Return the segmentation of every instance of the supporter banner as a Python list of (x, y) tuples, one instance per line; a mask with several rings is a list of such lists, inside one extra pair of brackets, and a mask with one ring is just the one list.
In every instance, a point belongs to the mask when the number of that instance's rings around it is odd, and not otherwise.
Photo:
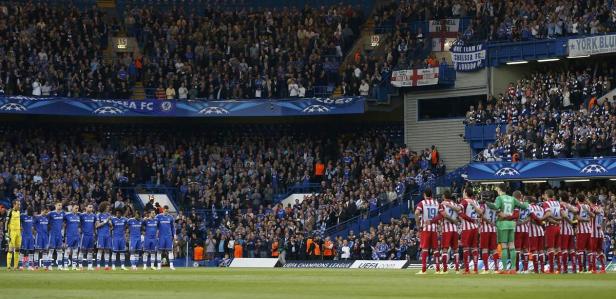
[(430, 20), (429, 23), (429, 32), (431, 33), (448, 32), (453, 32), (457, 33), (459, 30), (459, 19), (445, 19), (441, 20)]
[(435, 68), (418, 69), (408, 70), (398, 70), (392, 72), (391, 80), (391, 84), (395, 87), (402, 87), (423, 86), (434, 85), (438, 84), (439, 72), (439, 67)]
[(570, 39), (568, 41), (568, 52), (570, 57), (586, 56), (607, 53), (611, 53), (616, 52), (616, 34), (612, 34), (610, 35), (604, 35)]
[(406, 267), (409, 261), (403, 260), (356, 260), (349, 268), (356, 269), (402, 269)]
[(75, 116), (126, 117), (140, 116), (151, 117), (236, 117), (259, 116), (298, 116), (348, 114), (364, 113), (364, 97), (324, 98), (310, 98), (277, 100), (257, 99), (253, 100), (237, 101), (143, 100), (103, 100), (87, 99), (31, 97), (16, 96), (14, 97), (0, 97), (0, 113), (7, 114), (29, 114)]
[(570, 159), (537, 160), (523, 161), (514, 163), (510, 162), (493, 162), (481, 163), (477, 162), (469, 164), (468, 173), (468, 179), (475, 181), (503, 181), (507, 180), (536, 179), (582, 178), (603, 177), (616, 177), (616, 157), (612, 158), (604, 158), (596, 159), (592, 158)]
[(235, 258), (230, 263), (229, 267), (236, 268), (273, 268), (277, 266), (278, 260), (277, 258)]
[(475, 71), (485, 67), (486, 57), (486, 52), (485, 48), (483, 44), (466, 46), (457, 44), (452, 46), (450, 50), (453, 64), (456, 71), (461, 72), (466, 72)]
[(289, 261), (282, 267), (287, 268), (350, 268), (354, 261), (342, 261), (344, 260), (334, 261), (325, 260), (317, 261), (304, 260), (302, 261)]

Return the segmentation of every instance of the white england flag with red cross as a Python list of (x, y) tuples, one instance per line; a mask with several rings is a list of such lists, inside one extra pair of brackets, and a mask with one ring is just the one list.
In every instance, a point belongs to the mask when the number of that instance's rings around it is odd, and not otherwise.
[(439, 72), (439, 67), (435, 68), (416, 69), (410, 70), (399, 70), (392, 72), (391, 83), (394, 87), (406, 87), (421, 86), (434, 85), (438, 84)]

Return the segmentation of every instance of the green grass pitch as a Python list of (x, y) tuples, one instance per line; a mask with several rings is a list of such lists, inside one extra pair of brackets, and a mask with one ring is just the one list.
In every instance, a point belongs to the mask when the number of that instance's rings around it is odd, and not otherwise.
[(565, 299), (569, 298), (582, 299), (616, 298), (616, 274), (594, 275), (585, 274), (573, 275), (475, 275), (465, 276), (450, 274), (417, 276), (414, 270), (367, 270), (345, 269), (277, 269), (188, 268), (171, 271), (165, 268), (161, 271), (67, 272), (8, 272), (0, 270), (0, 298), (100, 298), (123, 299), (148, 298), (255, 298), (273, 299), (280, 298), (292, 299), (311, 298), (323, 299), (342, 298), (470, 298), (521, 299), (550, 298)]

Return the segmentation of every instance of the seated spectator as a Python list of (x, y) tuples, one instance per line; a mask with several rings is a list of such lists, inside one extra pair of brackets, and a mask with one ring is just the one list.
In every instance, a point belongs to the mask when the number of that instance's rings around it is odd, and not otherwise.
[(577, 157), (616, 155), (616, 149), (613, 145), (616, 138), (612, 133), (616, 127), (616, 121), (611, 115), (616, 114), (615, 106), (608, 101), (597, 101), (601, 96), (610, 90), (607, 86), (613, 86), (614, 75), (611, 69), (603, 68), (593, 74), (585, 67), (581, 69), (570, 69), (559, 72), (536, 73), (515, 83), (510, 83), (505, 93), (489, 98), (484, 109), (483, 103), (479, 103), (476, 110), (472, 105), (466, 117), (466, 124), (507, 124), (507, 132), (497, 132), (495, 143), (487, 148), (477, 156), (479, 160), (488, 161), (523, 159), (568, 158)]

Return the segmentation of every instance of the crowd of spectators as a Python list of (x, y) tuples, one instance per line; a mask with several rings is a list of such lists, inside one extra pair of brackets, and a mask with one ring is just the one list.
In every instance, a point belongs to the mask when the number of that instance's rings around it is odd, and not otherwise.
[[(7, 95), (86, 97), (93, 98), (130, 98), (135, 81), (142, 81), (148, 97), (164, 99), (195, 99), (286, 98), (290, 97), (327, 96), (339, 82), (338, 67), (347, 50), (352, 46), (364, 21), (362, 8), (350, 5), (256, 10), (240, 6), (232, 10), (209, 6), (199, 15), (179, 9), (166, 10), (149, 7), (126, 8), (123, 21), (105, 17), (98, 9), (80, 10), (73, 6), (61, 7), (51, 4), (0, 4), (0, 92)], [(109, 34), (122, 33), (122, 28), (138, 39), (141, 54), (119, 54), (108, 63), (103, 62), (103, 51), (107, 46)]]
[[(189, 242), (194, 246), (203, 246), (207, 259), (242, 257), (281, 257), (285, 260), (351, 260), (362, 259), (385, 260), (418, 260), (419, 242), (417, 229), (413, 219), (404, 215), (398, 219), (392, 219), (387, 223), (381, 223), (376, 226), (357, 234), (351, 230), (346, 235), (333, 238), (302, 232), (302, 223), (286, 222), (292, 226), (287, 230), (281, 225), (267, 233), (265, 238), (260, 238), (253, 233), (254, 229), (251, 225), (253, 218), (261, 218), (268, 219), (259, 223), (277, 222), (280, 214), (291, 215), (302, 211), (301, 203), (287, 208), (279, 207), (264, 210), (254, 214), (250, 212), (242, 215), (235, 233), (223, 225), (208, 235), (205, 240), (194, 238)], [(574, 194), (583, 193), (587, 196), (597, 196), (605, 210), (606, 220), (604, 251), (609, 256), (616, 246), (616, 195), (605, 186), (599, 187), (590, 186), (580, 187), (573, 187), (567, 186), (556, 189), (568, 193), (571, 199)], [(534, 187), (524, 190), (525, 194), (541, 198), (541, 188)], [(193, 222), (199, 222), (197, 215), (192, 215)]]
[[(378, 9), (375, 19), (376, 26), (393, 28), (394, 31), (407, 30), (410, 23), (417, 21), (438, 20), (454, 18), (465, 18), (471, 20), (462, 35), (464, 39), (474, 41), (516, 41), (588, 34), (598, 34), (616, 31), (616, 7), (612, 0), (602, 0), (588, 1), (584, 0), (566, 1), (561, 0), (539, 1), (525, 1), (521, 3), (514, 1), (444, 0), (440, 1), (394, 1)], [(411, 36), (422, 34), (421, 29), (415, 29)], [(407, 40), (412, 44), (417, 39), (411, 38)]]
[(311, 96), (324, 91), (324, 86), (338, 84), (338, 65), (359, 34), (359, 29), (365, 20), (361, 8), (348, 5), (335, 5), (324, 7), (285, 8), (269, 10), (257, 10), (241, 9), (230, 11), (214, 8), (205, 9), (202, 16), (177, 10), (163, 11), (145, 7), (128, 9), (125, 22), (131, 27), (143, 48), (144, 58), (144, 85), (158, 97), (175, 98), (237, 99), (242, 98), (281, 98)]
[(484, 103), (479, 103), (476, 108), (471, 106), (466, 118), (466, 124), (506, 124), (506, 129), (497, 131), (496, 141), (478, 155), (478, 160), (489, 161), (553, 158), (562, 158), (616, 155), (616, 111), (614, 100), (600, 97), (613, 89), (616, 72), (613, 66), (605, 65), (597, 68), (579, 68), (571, 67), (562, 71), (552, 71), (537, 72), (526, 78), (510, 84), (505, 92), (490, 98)]
[(55, 96), (102, 98), (125, 98), (130, 96), (132, 84), (136, 78), (130, 71), (131, 61), (119, 60), (112, 63), (103, 63), (103, 50), (107, 45), (109, 26), (104, 20), (104, 14), (95, 8), (82, 10), (70, 5), (61, 6), (29, 2), (18, 4), (0, 4), (0, 95)]
[[(341, 254), (343, 240), (339, 238), (334, 240), (327, 239), (327, 229), (344, 222), (354, 216), (367, 217), (380, 206), (396, 200), (400, 200), (413, 188), (424, 185), (428, 181), (433, 181), (436, 174), (441, 175), (445, 170), (436, 148), (423, 150), (420, 154), (411, 152), (405, 147), (395, 147), (388, 145), (382, 148), (383, 143), (371, 138), (356, 136), (338, 144), (341, 154), (339, 160), (326, 166), (322, 178), (316, 178), (321, 182), (322, 190), (319, 194), (305, 195), (302, 201), (298, 200), (294, 203), (252, 207), (244, 211), (235, 210), (218, 217), (223, 218), (215, 229), (208, 229), (208, 226), (194, 227), (190, 235), (192, 244), (200, 244), (205, 239), (204, 251), (210, 256), (223, 257), (231, 257), (239, 255), (233, 250), (239, 245), (242, 249), (239, 256), (248, 257), (268, 257), (286, 250), (286, 259), (333, 259), (337, 254)], [(383, 226), (371, 233), (361, 233), (356, 240), (347, 240), (353, 257), (360, 255), (369, 259), (374, 256), (383, 259), (390, 258), (390, 254), (405, 258), (409, 247), (416, 246), (416, 241), (411, 238), (408, 221), (403, 221), (400, 227)], [(401, 246), (393, 240), (403, 234), (406, 241)], [(373, 249), (372, 241), (379, 241), (378, 251)], [(199, 213), (195, 212), (193, 217), (199, 219)], [(320, 244), (311, 248), (309, 244)], [(199, 221), (209, 222), (201, 218)]]
[[(148, 185), (176, 188), (176, 201), (181, 211), (183, 242), (214, 238), (239, 239), (264, 244), (274, 238), (313, 235), (322, 238), (326, 229), (359, 215), (366, 215), (382, 205), (397, 199), (411, 189), (434, 181), (435, 176), (444, 173), (444, 167), (435, 148), (415, 153), (400, 144), (401, 128), (393, 126), (326, 130), (322, 127), (286, 126), (254, 126), (226, 127), (220, 130), (213, 127), (184, 133), (180, 128), (124, 128), (104, 126), (58, 127), (6, 125), (2, 130), (0, 161), (0, 199), (19, 200), (34, 207), (50, 206), (59, 200), (70, 206), (110, 202), (114, 208), (133, 209), (131, 187)], [(319, 185), (320, 192), (307, 196), (300, 202), (285, 207), (275, 203), (274, 196), (285, 192), (290, 185)]]

